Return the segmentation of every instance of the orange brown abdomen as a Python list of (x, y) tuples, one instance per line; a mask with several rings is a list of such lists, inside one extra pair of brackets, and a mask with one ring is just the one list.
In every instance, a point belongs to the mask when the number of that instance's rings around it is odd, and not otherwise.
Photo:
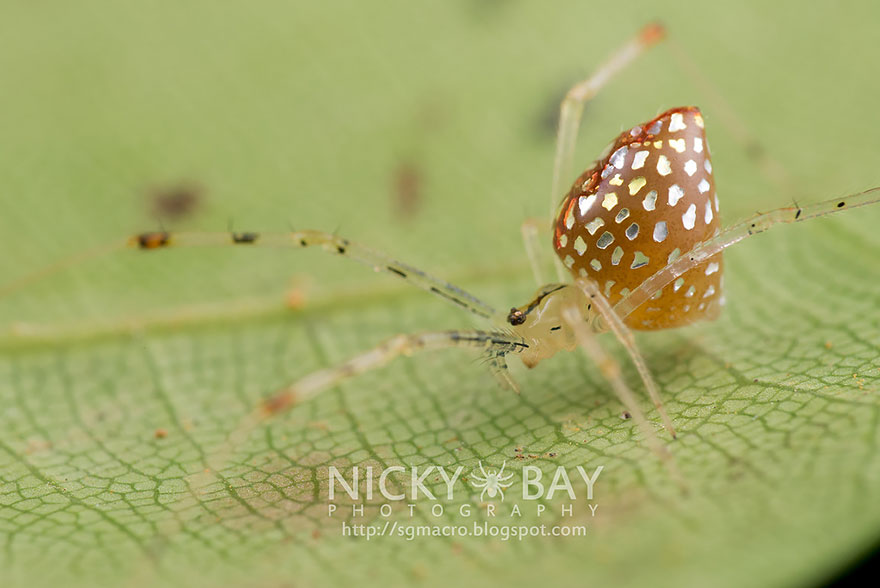
[[(562, 202), (554, 228), (554, 249), (573, 276), (593, 278), (612, 305), (674, 259), (720, 231), (719, 207), (702, 117), (697, 107), (681, 107), (666, 111), (654, 119), (620, 135), (610, 148), (608, 154), (580, 176)], [(625, 323), (633, 329), (654, 330), (682, 326), (696, 321), (716, 319), (722, 304), (722, 258), (720, 253), (704, 263), (688, 271), (626, 317)]]

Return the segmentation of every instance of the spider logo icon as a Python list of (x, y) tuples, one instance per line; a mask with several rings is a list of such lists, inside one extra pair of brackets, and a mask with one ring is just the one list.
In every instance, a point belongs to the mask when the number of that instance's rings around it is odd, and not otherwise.
[(502, 465), (501, 471), (485, 470), (482, 465), (480, 460), (479, 468), (483, 475), (479, 476), (472, 472), (471, 477), (474, 481), (474, 487), (483, 489), (480, 496), (480, 500), (483, 501), (486, 494), (491, 498), (495, 498), (496, 495), (500, 495), (503, 502), (504, 498), (504, 490), (512, 485), (512, 483), (505, 483), (513, 477), (512, 472), (505, 477), (503, 474), (506, 464), (506, 460)]

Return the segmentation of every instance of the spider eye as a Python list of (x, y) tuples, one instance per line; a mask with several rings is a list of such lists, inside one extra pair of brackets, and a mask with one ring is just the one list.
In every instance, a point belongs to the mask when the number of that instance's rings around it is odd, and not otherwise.
[(508, 315), (507, 320), (511, 325), (515, 326), (523, 324), (526, 320), (526, 316), (524, 312), (514, 307), (512, 307)]

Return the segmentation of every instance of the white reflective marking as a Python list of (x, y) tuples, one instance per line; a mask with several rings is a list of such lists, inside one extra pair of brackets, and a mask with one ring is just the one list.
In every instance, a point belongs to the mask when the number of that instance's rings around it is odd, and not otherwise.
[(582, 236), (578, 236), (574, 243), (574, 247), (578, 254), (582, 256), (587, 248), (586, 242), (583, 240)]
[(624, 161), (626, 156), (628, 152), (628, 148), (624, 146), (618, 149), (614, 152), (609, 160), (609, 163), (618, 169), (623, 169)]
[(597, 199), (597, 195), (594, 194), (589, 196), (580, 196), (578, 203), (579, 211), (581, 216), (585, 216)]
[(680, 278), (676, 279), (673, 285), (674, 292), (677, 292), (681, 287), (684, 283), (684, 279), (682, 277), (678, 277)]
[(582, 268), (579, 268), (578, 272), (581, 277), (587, 277), (588, 275), (588, 274), (585, 268), (581, 267)]
[(644, 166), (646, 160), (650, 151), (644, 150), (636, 153), (634, 157), (633, 163), (631, 169), (635, 170), (640, 169)]
[(681, 254), (681, 252), (679, 248), (675, 248), (669, 255), (667, 259), (667, 264), (669, 264), (676, 260)]
[(717, 194), (715, 194), (714, 197), (714, 201), (715, 209), (716, 213), (719, 212), (719, 203)]
[(714, 295), (715, 294), (715, 290), (714, 285), (710, 285), (707, 289), (703, 296), (703, 298), (708, 298)]
[(615, 218), (615, 222), (619, 224), (629, 217), (630, 213), (629, 209), (627, 208), (622, 208), (616, 216)]
[(614, 240), (613, 236), (610, 232), (606, 231), (600, 237), (597, 241), (596, 245), (601, 249), (606, 249)]
[(674, 184), (669, 187), (668, 194), (668, 204), (671, 206), (675, 206), (678, 202), (684, 195), (684, 192), (678, 184)]
[(683, 225), (685, 229), (690, 230), (694, 228), (696, 217), (696, 206), (692, 203), (688, 208), (686, 212), (682, 215), (682, 219)]
[(713, 170), (712, 165), (709, 159), (704, 160), (704, 169), (705, 169), (707, 173), (711, 174)]
[(601, 271), (602, 267), (602, 265), (600, 261), (595, 258), (591, 260), (590, 265), (595, 271)]
[(710, 188), (710, 185), (706, 179), (702, 179), (698, 185), (698, 189), (701, 194), (708, 192)]
[(559, 238), (558, 240), (558, 244), (560, 248), (565, 248), (568, 242), (568, 234), (563, 233)]
[(686, 124), (684, 122), (682, 114), (677, 112), (672, 114), (670, 119), (669, 130), (671, 132), (675, 132), (686, 128)]
[(640, 189), (646, 185), (646, 179), (642, 176), (633, 179), (628, 186), (630, 195), (634, 195), (638, 193)]
[(707, 200), (705, 206), (705, 220), (706, 224), (712, 223), (713, 215), (711, 202)]
[(569, 268), (571, 268), (574, 264), (574, 259), (570, 255), (566, 255), (564, 259), (564, 265)]
[(610, 211), (618, 204), (618, 199), (616, 193), (612, 192), (607, 194), (606, 194), (602, 203), (602, 207), (609, 211)]
[(693, 150), (697, 153), (702, 153), (703, 149), (703, 142), (702, 138), (698, 137), (695, 137), (693, 143)]
[(624, 252), (620, 246), (617, 246), (614, 250), (612, 254), (611, 259), (613, 265), (618, 265), (623, 256)]
[(685, 138), (681, 138), (679, 139), (673, 139), (668, 141), (670, 146), (679, 153), (683, 153), (686, 148)]
[(653, 233), (653, 237), (654, 241), (659, 243), (664, 241), (668, 234), (666, 221), (661, 221), (657, 223), (656, 222)]
[(566, 215), (565, 222), (566, 228), (570, 230), (574, 225), (574, 214), (573, 207), (570, 207)]
[(685, 294), (686, 297), (693, 297), (696, 291), (694, 286), (692, 284), (688, 289)]
[(640, 251), (636, 251), (634, 255), (634, 259), (630, 269), (637, 269), (643, 267), (648, 264), (650, 260), (645, 254)]
[(648, 130), (648, 134), (656, 135), (657, 134), (661, 131), (662, 127), (662, 121), (660, 120), (656, 120), (651, 126)]
[(696, 174), (697, 168), (697, 163), (693, 160), (688, 160), (685, 164), (684, 169), (689, 176), (693, 176), (695, 172)]
[(711, 262), (705, 271), (705, 275), (710, 275), (718, 271), (719, 269), (719, 264), (716, 262)]
[(655, 205), (658, 194), (656, 190), (651, 190), (646, 196), (643, 202), (643, 206), (647, 211), (651, 211), (655, 210)]
[(615, 186), (619, 186), (623, 184), (623, 179), (622, 179), (620, 174), (615, 174), (615, 175), (610, 181), (609, 179), (609, 184)]
[(616, 282), (612, 280), (610, 280), (606, 282), (604, 289), (604, 296), (609, 297), (613, 286)]
[(604, 226), (604, 221), (601, 217), (597, 217), (585, 225), (586, 228), (590, 234), (590, 235), (594, 235), (600, 227)]
[(668, 176), (671, 172), (671, 167), (670, 163), (668, 159), (665, 155), (660, 155), (657, 165), (657, 172), (662, 176)]

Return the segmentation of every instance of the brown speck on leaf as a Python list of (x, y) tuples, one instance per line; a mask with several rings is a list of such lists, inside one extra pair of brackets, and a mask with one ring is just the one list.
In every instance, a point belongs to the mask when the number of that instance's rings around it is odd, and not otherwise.
[(830, 340), (826, 340), (824, 344), (825, 348), (830, 350), (833, 346), (833, 344)]
[(301, 310), (307, 305), (307, 297), (305, 289), (299, 285), (295, 285), (286, 291), (284, 303), (287, 308), (293, 310)]
[(396, 215), (406, 220), (414, 218), (420, 210), (423, 200), (423, 170), (411, 160), (403, 160), (398, 162), (393, 171), (393, 207)]
[(202, 186), (195, 182), (189, 181), (178, 181), (180, 182), (153, 188), (148, 191), (148, 198), (152, 215), (162, 220), (175, 221), (192, 216), (203, 202), (205, 190)]
[(154, 434), (154, 438), (159, 439), (163, 439), (167, 437), (169, 432), (165, 429), (163, 428), (159, 428), (155, 430)]
[(316, 540), (320, 539), (321, 535), (321, 534), (320, 530), (316, 528), (317, 529), (313, 529), (312, 534), (311, 532), (312, 539)]
[(626, 420), (632, 418), (631, 412), (625, 411), (621, 414), (621, 419)]

